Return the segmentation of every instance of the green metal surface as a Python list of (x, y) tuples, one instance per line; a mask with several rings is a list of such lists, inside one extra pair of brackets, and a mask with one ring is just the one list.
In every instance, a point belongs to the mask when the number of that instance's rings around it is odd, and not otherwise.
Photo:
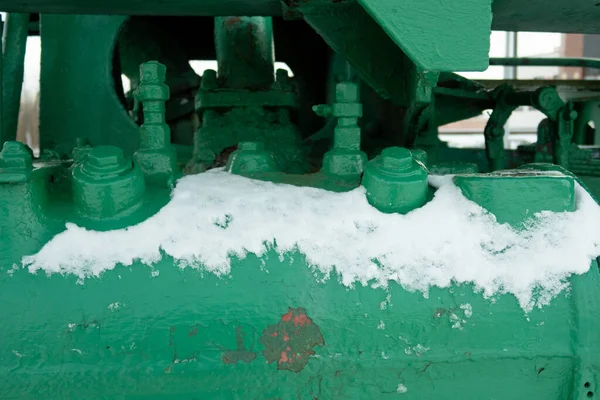
[[(357, 0), (394, 41), (415, 63), (419, 69), (432, 71), (455, 71), (484, 70), (488, 67), (489, 37), (491, 30), (491, 2), (484, 0), (465, 0), (458, 2), (449, 0), (435, 1), (426, 1), (413, 0), (400, 3), (393, 0)], [(407, 35), (406, 32), (420, 32), (418, 35)], [(462, 29), (455, 29), (459, 24)]]
[[(587, 366), (588, 354), (598, 350), (594, 332), (598, 315), (595, 299), (599, 294), (597, 268), (573, 280), (572, 296), (558, 298), (550, 309), (533, 311), (527, 319), (512, 299), (501, 297), (494, 305), (473, 294), (470, 287), (431, 291), (429, 300), (393, 284), (388, 292), (361, 286), (349, 291), (334, 280), (317, 284), (302, 258), (292, 254), (280, 262), (276, 253), (269, 253), (269, 275), (260, 270), (261, 260), (254, 258), (233, 265), (231, 278), (226, 281), (191, 269), (179, 270), (166, 258), (154, 267), (161, 274), (153, 279), (146, 267), (135, 264), (129, 269), (110, 270), (100, 279), (77, 285), (75, 277), (35, 275), (22, 271), (1, 275), (2, 298), (6, 307), (4, 335), (20, 339), (2, 342), (3, 392), (7, 397), (80, 398), (280, 398), (381, 399), (405, 397), (423, 399), (476, 399), (492, 395), (499, 399), (522, 398), (543, 399), (586, 398), (586, 392), (596, 392), (597, 372)], [(290, 310), (303, 309), (321, 335), (297, 325), (292, 341), (304, 335), (302, 350), (316, 352), (299, 373), (280, 368), (281, 353), (275, 362), (266, 346), (282, 346), (262, 339), (281, 329)], [(452, 328), (452, 314), (464, 318), (456, 300), (469, 302), (476, 311), (462, 331)], [(407, 354), (406, 350), (420, 344), (429, 349), (426, 353)], [(380, 305), (390, 294), (393, 304), (382, 310)], [(26, 307), (37, 311), (24, 314), (16, 311)], [(386, 330), (376, 329), (383, 319)]]
[[(543, 399), (583, 398), (595, 390), (598, 380), (592, 357), (599, 349), (594, 331), (600, 311), (597, 301), (599, 277), (596, 263), (587, 274), (571, 278), (572, 293), (558, 296), (550, 306), (525, 315), (512, 296), (500, 296), (493, 302), (485, 299), (468, 285), (443, 289), (432, 288), (428, 298), (407, 291), (393, 282), (387, 290), (360, 285), (350, 290), (333, 278), (325, 282), (316, 279), (303, 255), (292, 252), (281, 258), (274, 249), (260, 258), (251, 255), (233, 261), (231, 275), (225, 279), (190, 268), (181, 269), (167, 256), (149, 268), (136, 262), (129, 268), (119, 266), (79, 285), (76, 276), (33, 274), (22, 268), (7, 273), (22, 254), (29, 254), (46, 242), (25, 240), (29, 228), (49, 236), (65, 228), (50, 217), (70, 220), (69, 207), (56, 208), (61, 201), (60, 181), (39, 179), (50, 171), (26, 182), (0, 185), (0, 195), (4, 201), (20, 196), (21, 202), (9, 202), (11, 214), (3, 214), (2, 228), (19, 220), (23, 230), (10, 230), (11, 235), (3, 237), (0, 282), (3, 316), (0, 368), (3, 396), (22, 398), (241, 398), (395, 398), (401, 395), (411, 398), (477, 399), (492, 393), (500, 400), (524, 396)], [(481, 193), (490, 195), (478, 200), (500, 217), (513, 217), (524, 208), (496, 209), (488, 201), (510, 200), (511, 189), (538, 189), (547, 193), (554, 183), (514, 177), (466, 177), (494, 189), (499, 179), (504, 190)], [(109, 154), (121, 157), (113, 148), (97, 147), (89, 153), (81, 167)], [(2, 161), (21, 153), (22, 160), (32, 159), (24, 147), (10, 144), (2, 154)], [(571, 192), (560, 189), (551, 193), (565, 201), (564, 208), (572, 207)], [(468, 315), (459, 305), (469, 303), (476, 312)], [(108, 182), (115, 182), (115, 171), (102, 173)], [(32, 171), (27, 161), (13, 168)], [(540, 203), (537, 197), (529, 196), (527, 206)], [(68, 167), (64, 166), (40, 166), (39, 171)], [(456, 319), (464, 321), (456, 330)]]
[[(600, 151), (596, 132), (588, 124), (596, 119), (597, 97), (561, 98), (561, 90), (544, 82), (527, 86), (476, 83), (450, 71), (481, 70), (487, 68), (490, 27), (550, 26), (583, 32), (593, 30), (600, 8), (578, 1), (552, 1), (540, 9), (538, 0), (518, 5), (511, 0), (426, 1), (358, 0), (340, 1), (206, 0), (142, 1), (5, 0), (0, 7), (10, 12), (41, 13), (42, 54), (39, 158), (25, 145), (15, 142), (25, 36), (30, 14), (10, 14), (5, 33), (0, 113), (0, 318), (0, 398), (89, 399), (483, 399), (587, 399), (597, 396), (600, 377), (597, 325), (600, 317), (600, 279), (597, 260), (591, 259), (589, 272), (569, 278), (570, 290), (559, 294), (547, 305), (525, 313), (514, 296), (500, 293), (490, 300), (470, 284), (430, 287), (426, 297), (390, 281), (386, 289), (374, 281), (347, 287), (334, 272), (327, 280), (314, 266), (314, 260), (295, 249), (280, 255), (277, 242), (264, 254), (231, 255), (231, 274), (220, 276), (180, 264), (165, 253), (145, 265), (137, 258), (83, 281), (75, 274), (47, 274), (22, 268), (24, 257), (37, 253), (51, 238), (77, 226), (111, 236), (112, 230), (133, 227), (159, 212), (169, 201), (180, 176), (223, 167), (226, 172), (258, 180), (363, 195), (368, 212), (399, 213), (408, 221), (436, 195), (434, 174), (450, 174), (463, 195), (518, 231), (536, 211), (570, 212), (576, 210), (576, 182), (594, 195), (600, 195)], [(486, 109), (494, 110), (483, 133), (487, 149), (451, 149), (438, 138), (438, 126), (476, 116)], [(514, 108), (531, 105), (546, 116), (538, 128), (538, 143), (513, 150), (503, 148), (504, 126)], [(595, 67), (598, 60), (564, 59), (552, 60), (495, 60), (491, 63), (570, 66)], [(196, 76), (188, 61), (216, 58), (217, 68)], [(122, 93), (121, 73), (131, 78), (131, 93)], [(275, 60), (288, 62), (293, 74), (275, 68)], [(390, 242), (414, 232), (390, 232)], [(320, 241), (348, 241), (343, 237), (315, 237)], [(436, 214), (440, 227), (453, 221)], [(167, 14), (201, 17), (164, 19)], [(341, 222), (353, 224), (352, 214)]]
[(139, 147), (139, 128), (126, 112), (116, 93), (112, 65), (114, 47), (118, 32), (126, 18), (114, 16), (59, 15), (43, 14), (40, 22), (44, 26), (41, 36), (44, 48), (42, 52), (40, 87), (41, 92), (40, 105), (40, 140), (42, 148), (52, 149), (60, 145), (68, 147), (74, 145), (74, 138), (85, 137), (94, 145), (113, 145), (121, 147), (125, 154), (130, 155)]
[[(466, 197), (493, 213), (499, 223), (508, 223), (514, 226), (519, 227), (533, 215), (542, 211), (551, 211), (556, 212), (575, 211), (576, 207), (574, 191), (574, 181), (572, 177), (564, 176), (548, 176), (533, 172), (521, 171), (474, 175), (455, 176), (454, 182)], [(539, 193), (545, 193), (542, 198)]]
[[(4, 0), (2, 4), (3, 9), (10, 12), (32, 12), (55, 13), (88, 14), (166, 15), (203, 15), (208, 16), (225, 15), (272, 16), (285, 15), (289, 5), (295, 2), (282, 2), (278, 0), (259, 0), (250, 2), (243, 0), (204, 0), (200, 1), (186, 0), (174, 0), (167, 3), (157, 0), (148, 0), (144, 1), (134, 0), (119, 1), (113, 0), (88, 0), (84, 2), (77, 0), (31, 0), (26, 2), (19, 0)], [(554, 0), (549, 2), (544, 0), (534, 0), (524, 4), (519, 0), (497, 0), (492, 3), (493, 18), (492, 27), (496, 30), (519, 31), (535, 31), (585, 33), (599, 33), (596, 21), (600, 16), (600, 11), (596, 8), (595, 3), (585, 0), (568, 1), (564, 0)], [(481, 7), (476, 2), (468, 2), (476, 7)], [(426, 19), (432, 16), (423, 14), (421, 18)], [(482, 3), (489, 5), (488, 1)], [(419, 6), (423, 3), (415, 3)]]

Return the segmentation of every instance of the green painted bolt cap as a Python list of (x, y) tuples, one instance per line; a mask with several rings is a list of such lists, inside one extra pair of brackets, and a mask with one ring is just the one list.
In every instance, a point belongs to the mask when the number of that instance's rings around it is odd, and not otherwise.
[(83, 165), (82, 172), (91, 178), (104, 179), (113, 177), (123, 173), (131, 168), (131, 162), (126, 160), (122, 151), (119, 147), (113, 146), (100, 146), (91, 149), (88, 153), (86, 161)]
[(412, 153), (408, 149), (399, 147), (391, 147), (383, 150), (381, 154), (382, 162), (383, 167), (391, 172), (409, 169), (412, 167), (413, 163)]
[(133, 165), (131, 161), (125, 158), (121, 149), (114, 146), (100, 146), (90, 150), (87, 157), (73, 169), (73, 200), (80, 214), (85, 217), (95, 220), (107, 219), (127, 215), (141, 203), (145, 190), (144, 176), (139, 168)]
[(142, 84), (160, 84), (165, 82), (166, 76), (166, 67), (162, 64), (156, 61), (149, 61), (151, 62), (142, 63), (140, 66), (140, 75)]
[(0, 154), (0, 169), (5, 170), (32, 170), (32, 157), (30, 152), (24, 144), (16, 141), (6, 141)]
[(368, 162), (363, 177), (362, 184), (367, 190), (367, 199), (372, 206), (385, 213), (398, 213), (405, 214), (425, 204), (427, 200), (428, 191), (427, 170), (423, 164), (414, 160), (412, 154), (408, 149), (397, 147), (391, 147), (384, 150), (380, 156)]
[(229, 156), (225, 170), (233, 174), (246, 175), (257, 173), (270, 172), (276, 172), (278, 169), (271, 153), (264, 148), (264, 143), (260, 142), (242, 142), (238, 144), (238, 149)]
[(359, 101), (359, 86), (355, 83), (347, 81), (337, 83), (336, 87), (335, 100), (338, 103), (353, 103)]
[(13, 141), (6, 141), (0, 154), (0, 183), (11, 183), (24, 182), (28, 180), (33, 169), (32, 160), (32, 155), (30, 149), (25, 145), (19, 142)]

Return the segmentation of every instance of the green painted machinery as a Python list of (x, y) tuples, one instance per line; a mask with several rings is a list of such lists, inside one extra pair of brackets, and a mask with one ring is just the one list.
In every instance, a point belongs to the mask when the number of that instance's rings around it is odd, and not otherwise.
[[(600, 143), (587, 122), (596, 119), (600, 96), (587, 93), (566, 98), (554, 84), (523, 88), (513, 82), (487, 87), (452, 72), (485, 69), (490, 64), (533, 64), (536, 60), (488, 59), (490, 29), (598, 33), (599, 5), (584, 1), (442, 0), (250, 0), (118, 0), (3, 0), (0, 6), (6, 14), (1, 65), (0, 129), (0, 399), (591, 399), (600, 396), (600, 276), (592, 221), (576, 220), (600, 192)], [(458, 277), (434, 283), (435, 267), (441, 276), (453, 260), (452, 244), (480, 239), (461, 232), (436, 243), (437, 237), (457, 220), (451, 202), (437, 214), (425, 214), (445, 196), (472, 209), (466, 220), (495, 227), (485, 254), (495, 260), (512, 253), (492, 236), (501, 231), (520, 238), (536, 215), (557, 215), (580, 222), (591, 245), (567, 262), (576, 265), (563, 280), (546, 274), (535, 244), (517, 260), (558, 285), (523, 301), (524, 293), (510, 289), (511, 275), (490, 293), (476, 280)], [(27, 35), (41, 35), (40, 154), (15, 140)], [(484, 132), (486, 150), (450, 148), (438, 138), (438, 126), (476, 116), (486, 109), (493, 110)], [(537, 144), (513, 150), (503, 148), (504, 125), (514, 109), (525, 104), (546, 115), (538, 129)], [(382, 244), (384, 251), (350, 271), (352, 246), (362, 246), (348, 232), (375, 233), (371, 220), (399, 222), (412, 229), (392, 229), (365, 252)], [(423, 275), (432, 279), (424, 287), (411, 287), (385, 263), (404, 242), (413, 244), (404, 257), (422, 253)], [(189, 64), (193, 60), (216, 60), (217, 68), (197, 75)], [(543, 63), (598, 67), (598, 60), (560, 59)], [(257, 217), (240, 227), (234, 208)], [(266, 231), (282, 236), (264, 238), (257, 252), (251, 242)], [(155, 252), (145, 257), (138, 251), (163, 237)], [(340, 256), (329, 262), (319, 261), (312, 250)], [(199, 218), (211, 207), (224, 217), (217, 220)], [(488, 264), (471, 262), (463, 266), (476, 274)], [(561, 242), (549, 231), (542, 239), (560, 249)], [(286, 209), (272, 193), (288, 194)], [(131, 91), (123, 91), (122, 75), (131, 81)], [(293, 73), (275, 67), (275, 61), (285, 62)], [(427, 270), (428, 254), (439, 263)], [(297, 217), (306, 209), (318, 217)], [(222, 259), (212, 255), (233, 247)], [(310, 226), (322, 222), (322, 233)]]

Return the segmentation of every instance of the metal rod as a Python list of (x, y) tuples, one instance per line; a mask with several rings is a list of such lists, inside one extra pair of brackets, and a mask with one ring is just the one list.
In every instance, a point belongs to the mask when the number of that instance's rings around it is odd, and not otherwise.
[(255, 89), (269, 87), (274, 81), (274, 46), (272, 22), (272, 17), (227, 16), (229, 17), (215, 17), (215, 43), (218, 66), (219, 79), (229, 88), (245, 89), (246, 88)]
[(65, 14), (91, 14), (114, 15), (159, 15), (182, 16), (213, 16), (234, 15), (257, 16), (282, 16), (281, 0), (203, 0), (199, 1), (181, 0), (146, 0), (142, 1), (136, 0), (43, 0), (2, 0), (1, 9), (6, 12)]
[(490, 58), (489, 66), (521, 66), (525, 67), (532, 66), (549, 66), (572, 67), (578, 67), (600, 69), (600, 59), (586, 58), (530, 58), (526, 57), (516, 58), (510, 58), (505, 57), (501, 58)]
[(16, 140), (21, 94), (23, 84), (24, 70), (24, 62), (30, 16), (29, 14), (14, 13), (8, 13), (6, 20), (5, 29), (3, 37), (3, 68), (2, 75), (3, 86), (2, 90), (3, 104), (3, 110), (2, 129), (5, 140)]
[[(3, 115), (3, 78), (2, 80), (3, 72), (3, 47), (0, 42), (0, 152), (3, 148), (4, 144), (6, 140), (4, 135), (3, 124), (4, 120)], [(0, 38), (2, 38), (4, 29), (4, 22), (0, 14)]]

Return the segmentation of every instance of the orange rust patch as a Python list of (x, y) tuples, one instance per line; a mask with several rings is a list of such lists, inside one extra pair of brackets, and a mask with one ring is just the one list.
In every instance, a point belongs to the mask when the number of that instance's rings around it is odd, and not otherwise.
[(288, 312), (282, 315), (281, 320), (275, 325), (269, 326), (264, 330), (260, 340), (264, 347), (263, 353), (268, 363), (277, 363), (277, 369), (282, 370), (288, 370), (294, 372), (299, 372), (307, 365), (309, 360), (316, 352), (312, 349), (316, 346), (323, 346), (325, 343), (319, 328), (306, 314), (305, 310), (301, 308), (294, 309), (290, 308)]
[(279, 362), (280, 363), (288, 362), (288, 359), (287, 354), (284, 350), (283, 352), (282, 350)]
[(296, 326), (301, 325), (299, 326), (310, 325), (312, 322), (312, 320), (305, 315), (307, 314), (302, 314), (294, 316), (294, 325)]
[(292, 318), (292, 311), (289, 311), (289, 312), (285, 314), (281, 317), (281, 321), (285, 322), (289, 322)]

